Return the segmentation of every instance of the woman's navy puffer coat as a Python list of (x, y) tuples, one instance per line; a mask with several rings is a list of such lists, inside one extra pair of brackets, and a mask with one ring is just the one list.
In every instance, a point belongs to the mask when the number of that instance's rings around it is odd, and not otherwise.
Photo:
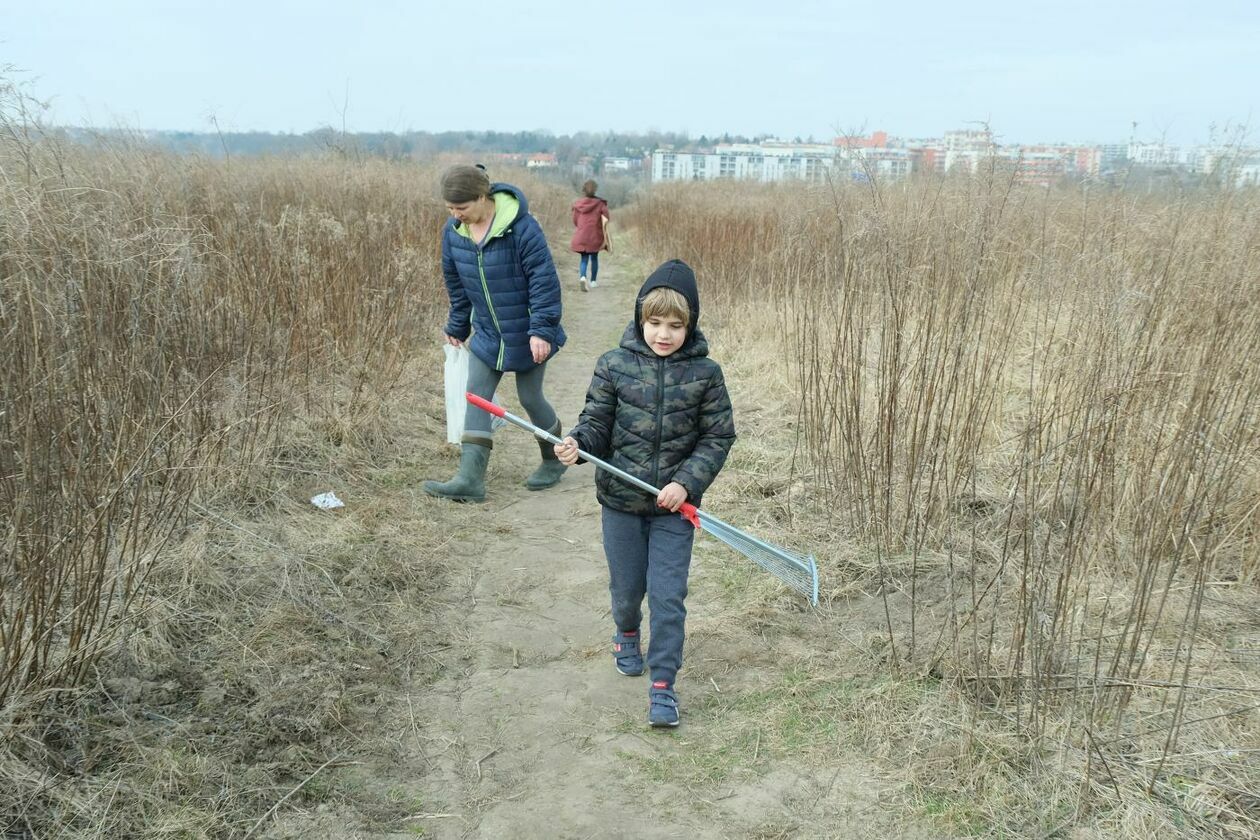
[[(462, 341), (473, 335), (468, 348), (487, 365), (499, 371), (523, 371), (536, 366), (529, 346), (530, 336), (537, 336), (551, 344), (553, 355), (567, 340), (560, 323), (562, 307), (560, 282), (542, 228), (529, 212), (527, 199), (519, 189), (506, 183), (491, 184), (491, 196), (496, 199), (496, 218), (483, 247), (472, 240), (457, 220), (452, 219), (444, 226), (442, 244), (442, 269), (451, 304), (445, 334)], [(512, 219), (500, 218), (508, 196), (517, 203), (517, 211)]]

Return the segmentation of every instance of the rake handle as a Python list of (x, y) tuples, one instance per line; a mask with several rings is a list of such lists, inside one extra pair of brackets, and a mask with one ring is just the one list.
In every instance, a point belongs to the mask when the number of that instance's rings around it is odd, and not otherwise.
[[(562, 439), (520, 417), (507, 412), (503, 407), (470, 392), (466, 392), (466, 400), (476, 407), (530, 432), (537, 437), (556, 445), (564, 444)], [(659, 496), (660, 490), (650, 484), (579, 449), (578, 453), (585, 460), (621, 479), (655, 496)], [(680, 516), (690, 522), (697, 528), (701, 528), (698, 509), (689, 502), (683, 502), (678, 511)]]

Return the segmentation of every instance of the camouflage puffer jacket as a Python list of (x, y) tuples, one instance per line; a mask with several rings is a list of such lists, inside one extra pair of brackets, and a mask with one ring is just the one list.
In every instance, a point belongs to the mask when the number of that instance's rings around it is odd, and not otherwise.
[[(720, 365), (707, 357), (708, 343), (698, 329), (679, 350), (667, 357), (657, 357), (644, 341), (635, 323), (628, 325), (619, 347), (600, 356), (578, 425), (570, 432), (583, 450), (659, 488), (674, 480), (686, 489), (690, 503), (700, 506), (701, 498), (722, 467), (736, 438), (732, 408)], [(617, 511), (638, 515), (668, 514), (649, 494), (601, 470), (596, 477), (598, 502)]]

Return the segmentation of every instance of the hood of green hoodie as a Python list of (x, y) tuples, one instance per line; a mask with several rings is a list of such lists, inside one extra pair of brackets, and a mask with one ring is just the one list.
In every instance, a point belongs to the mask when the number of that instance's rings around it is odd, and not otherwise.
[[(495, 203), (495, 215), (489, 232), (486, 239), (492, 239), (502, 234), (515, 220), (520, 210), (520, 201), (512, 192), (504, 191), (492, 192), (492, 197)], [(471, 234), (466, 223), (460, 223), (456, 228), (456, 232), (470, 239)]]

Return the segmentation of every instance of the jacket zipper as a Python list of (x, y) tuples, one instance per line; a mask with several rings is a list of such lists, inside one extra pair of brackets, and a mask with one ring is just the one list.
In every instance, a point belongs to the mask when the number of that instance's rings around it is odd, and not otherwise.
[(653, 486), (660, 487), (659, 467), (660, 463), (660, 451), (662, 435), (664, 396), (664, 370), (665, 358), (659, 358), (657, 362), (658, 396), (657, 403), (656, 436), (654, 451), (654, 457)]
[(504, 361), (505, 347), (502, 333), (493, 304), (490, 291), (484, 273), (483, 248), (474, 243), (477, 253), (478, 272), (483, 291), (492, 320), (499, 335), (499, 350), (497, 359), (496, 368), (502, 370)]

